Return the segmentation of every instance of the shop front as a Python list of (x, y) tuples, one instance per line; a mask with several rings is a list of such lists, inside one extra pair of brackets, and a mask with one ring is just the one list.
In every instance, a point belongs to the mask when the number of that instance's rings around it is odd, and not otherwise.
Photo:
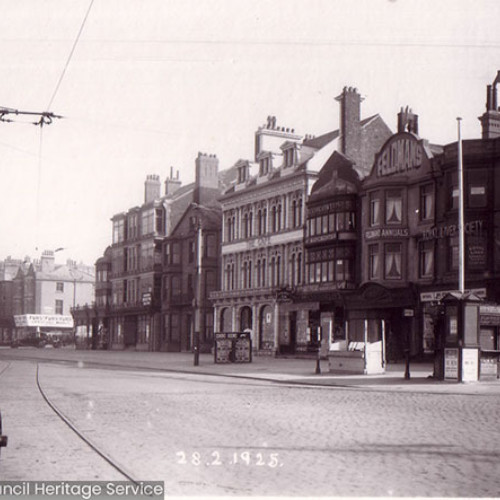
[(372, 374), (384, 372), (388, 363), (404, 360), (407, 354), (415, 353), (419, 340), (419, 331), (416, 319), (415, 305), (416, 301), (413, 289), (409, 288), (390, 289), (378, 284), (368, 283), (345, 296), (345, 319), (343, 329), (336, 332), (328, 354), (330, 366), (330, 371), (339, 372)]

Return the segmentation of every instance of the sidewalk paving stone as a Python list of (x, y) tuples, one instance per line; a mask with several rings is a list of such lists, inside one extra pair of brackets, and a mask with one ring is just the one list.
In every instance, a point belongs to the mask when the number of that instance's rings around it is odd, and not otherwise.
[(410, 379), (404, 379), (405, 369), (404, 363), (388, 364), (386, 373), (374, 375), (353, 375), (329, 373), (327, 360), (321, 361), (321, 374), (315, 374), (316, 362), (315, 358), (307, 359), (255, 356), (251, 363), (238, 363), (215, 364), (213, 355), (207, 354), (199, 354), (199, 366), (194, 366), (194, 355), (189, 353), (172, 353), (125, 351), (99, 351), (77, 350), (72, 348), (52, 349), (20, 348), (22, 349), (0, 349), (0, 358), (35, 359), (42, 361), (75, 362), (115, 368), (120, 367), (178, 372), (208, 376), (214, 375), (230, 377), (240, 377), (284, 383), (343, 388), (353, 388), (375, 390), (447, 394), (466, 394), (473, 395), (500, 394), (500, 380), (482, 380), (477, 382), (463, 383), (432, 379), (432, 363), (411, 363), (410, 368)]

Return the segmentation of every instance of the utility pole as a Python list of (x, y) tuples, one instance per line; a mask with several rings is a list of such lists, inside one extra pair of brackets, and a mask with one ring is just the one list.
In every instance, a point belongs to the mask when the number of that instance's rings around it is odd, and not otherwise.
[(38, 112), (18, 110), (12, 108), (0, 107), (0, 122), (11, 123), (17, 121), (8, 116), (31, 116), (38, 117), (38, 120), (34, 122), (30, 122), (34, 125), (42, 127), (44, 125), (48, 125), (52, 123), (54, 119), (59, 119), (64, 117), (47, 111), (43, 112)]
[(459, 235), (459, 290), (462, 295), (465, 290), (465, 260), (464, 256), (465, 248), (465, 241), (464, 230), (465, 226), (464, 205), (464, 189), (462, 148), (461, 127), (461, 122), (462, 118), (457, 117), (458, 137), (458, 166), (459, 212), (459, 222), (458, 220)]
[(196, 266), (196, 276), (195, 299), (194, 297), (195, 306), (193, 311), (194, 319), (194, 330), (193, 334), (194, 346), (194, 366), (199, 366), (199, 350), (200, 338), (201, 316), (201, 288), (202, 266), (203, 239), (202, 228), (202, 224), (200, 211), (198, 209), (198, 216), (196, 220), (196, 257), (197, 261)]

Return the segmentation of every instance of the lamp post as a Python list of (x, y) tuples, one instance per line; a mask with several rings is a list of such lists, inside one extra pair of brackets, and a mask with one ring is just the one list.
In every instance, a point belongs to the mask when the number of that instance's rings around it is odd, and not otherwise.
[(317, 350), (317, 354), (316, 365), (315, 374), (321, 374), (321, 367), (320, 363), (321, 357), (321, 344), (322, 340), (321, 327), (320, 325), (317, 330), (317, 341), (318, 345)]
[(196, 278), (194, 304), (193, 314), (194, 316), (193, 346), (194, 356), (194, 366), (199, 366), (199, 350), (201, 317), (201, 283), (202, 261), (203, 242), (202, 225), (200, 215), (196, 219)]
[(462, 295), (465, 291), (465, 272), (464, 251), (465, 247), (464, 226), (464, 221), (465, 217), (464, 212), (464, 190), (463, 167), (462, 150), (461, 127), (461, 122), (462, 118), (457, 117), (458, 147), (458, 173), (459, 207), (459, 222), (458, 220), (459, 233), (459, 290)]

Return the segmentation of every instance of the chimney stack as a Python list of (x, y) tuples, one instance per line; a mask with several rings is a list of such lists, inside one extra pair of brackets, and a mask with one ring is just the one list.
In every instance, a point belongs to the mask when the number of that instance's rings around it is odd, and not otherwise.
[(195, 162), (196, 175), (195, 182), (194, 199), (193, 201), (200, 204), (211, 200), (219, 194), (219, 185), (218, 170), (219, 160), (215, 154), (207, 154), (199, 152)]
[(177, 171), (177, 175), (175, 179), (174, 176), (174, 170), (172, 166), (170, 168), (170, 176), (166, 178), (165, 183), (165, 194), (166, 196), (170, 196), (174, 194), (181, 186), (182, 183), (179, 179), (179, 171)]
[(414, 134), (418, 136), (418, 115), (414, 114), (412, 110), (407, 106), (405, 109), (401, 108), (400, 113), (398, 113), (398, 133), (403, 132), (409, 132)]
[(160, 179), (158, 175), (153, 174), (147, 176), (145, 183), (145, 203), (148, 203), (156, 199), (160, 198), (161, 194), (161, 184)]
[(335, 99), (340, 103), (340, 152), (354, 161), (360, 156), (361, 143), (360, 110), (362, 99), (356, 88), (350, 87), (344, 87), (342, 94)]
[(486, 107), (486, 112), (478, 119), (481, 121), (482, 129), (482, 139), (491, 139), (500, 137), (500, 111), (498, 107), (497, 90), (496, 86), (500, 81), (500, 72), (499, 70), (493, 84), (487, 86)]
[(41, 271), (44, 272), (50, 272), (54, 270), (55, 264), (55, 256), (53, 251), (49, 250), (46, 250), (42, 252), (41, 261)]

